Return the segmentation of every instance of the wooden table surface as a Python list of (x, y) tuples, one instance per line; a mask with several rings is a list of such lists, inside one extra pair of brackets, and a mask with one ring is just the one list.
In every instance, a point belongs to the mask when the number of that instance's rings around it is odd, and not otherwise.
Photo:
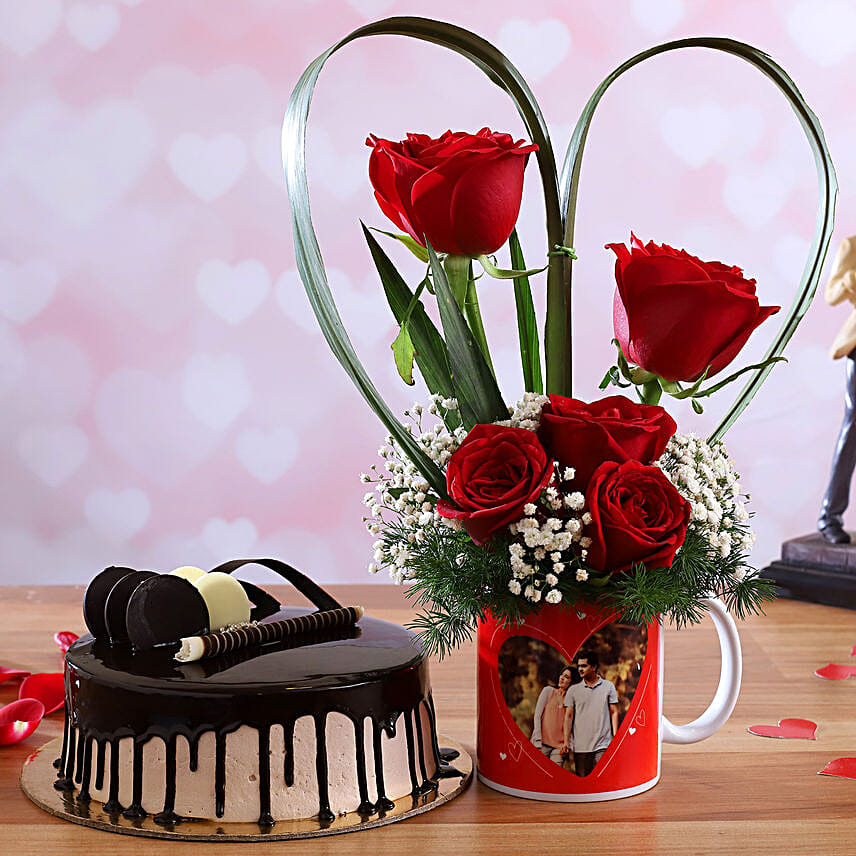
[[(20, 791), (17, 778), (28, 752), (61, 734), (62, 713), (51, 715), (24, 743), (0, 749), (0, 854), (52, 854), (64, 856), (112, 854), (191, 854), (207, 847), (218, 854), (246, 854), (249, 849), (330, 854), (445, 852), (497, 854), (681, 854), (856, 854), (856, 781), (815, 775), (831, 758), (856, 755), (856, 678), (833, 682), (814, 677), (814, 669), (829, 662), (854, 663), (849, 654), (856, 641), (856, 612), (780, 600), (769, 608), (766, 616), (748, 620), (741, 628), (744, 658), (743, 692), (729, 723), (708, 741), (688, 746), (664, 745), (661, 782), (652, 791), (629, 799), (595, 804), (556, 804), (522, 800), (499, 794), (475, 782), (463, 796), (436, 811), (376, 830), (305, 841), (250, 844), (205, 844), (163, 841), (105, 833), (64, 822), (39, 810)], [(80, 587), (7, 588), (0, 588), (0, 665), (38, 671), (58, 671), (62, 660), (51, 638), (56, 629), (83, 631)], [(684, 631), (667, 630), (665, 712), (675, 723), (697, 717), (712, 696), (718, 674), (718, 646), (711, 622)], [(440, 731), (475, 751), (475, 655), (471, 645), (431, 669)], [(341, 586), (330, 590), (344, 602), (363, 603), (374, 616), (404, 623), (412, 613), (400, 590), (390, 586)], [(782, 717), (803, 717), (819, 722), (818, 741), (765, 739), (746, 732), (749, 725), (775, 722)], [(0, 705), (15, 699), (18, 683), (0, 684)], [(300, 602), (283, 589), (277, 592), (285, 602)]]

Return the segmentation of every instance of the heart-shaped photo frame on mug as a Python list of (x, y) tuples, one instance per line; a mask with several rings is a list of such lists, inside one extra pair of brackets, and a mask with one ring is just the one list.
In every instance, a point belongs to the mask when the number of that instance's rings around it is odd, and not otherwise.
[(583, 778), (593, 772), (630, 713), (634, 696), (643, 670), (647, 645), (647, 628), (619, 622), (610, 622), (587, 638), (574, 653), (567, 652), (557, 639), (558, 648), (536, 636), (514, 635), (503, 642), (498, 653), (499, 682), (508, 711), (523, 737), (563, 771)]

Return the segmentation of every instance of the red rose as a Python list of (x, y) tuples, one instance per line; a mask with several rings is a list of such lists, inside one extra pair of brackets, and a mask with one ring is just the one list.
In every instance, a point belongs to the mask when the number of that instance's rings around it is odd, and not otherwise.
[(755, 280), (744, 278), (742, 269), (717, 262), (704, 262), (682, 250), (650, 242), (644, 245), (632, 234), (630, 251), (622, 244), (607, 244), (617, 255), (615, 271), (617, 286), (614, 298), (613, 317), (615, 334), (628, 360), (668, 381), (695, 381), (709, 367), (708, 377), (716, 374), (732, 361), (745, 344), (753, 330), (781, 308), (777, 306), (761, 307), (755, 293)]
[(683, 543), (691, 511), (690, 504), (682, 497), (660, 469), (631, 460), (623, 463), (605, 462), (593, 474), (586, 493), (586, 508), (593, 520), (584, 533), (592, 539), (585, 562), (592, 568), (610, 573), (627, 570), (637, 563), (645, 563), (648, 568), (670, 567), (676, 552)]
[(441, 500), (437, 507), (441, 516), (461, 520), (474, 543), (483, 544), (498, 530), (522, 518), (524, 505), (536, 501), (551, 478), (553, 465), (534, 433), (524, 429), (481, 424), (475, 426), (449, 460), (446, 477), (450, 500)]
[(524, 171), (529, 153), (536, 151), (537, 145), (514, 140), (510, 135), (483, 128), (476, 134), (446, 131), (438, 140), (423, 134), (408, 134), (406, 140), (394, 142), (370, 135), (365, 143), (373, 148), (369, 162), (369, 176), (379, 205), (386, 216), (424, 246), (426, 236), (436, 251), (471, 256), (492, 253), (505, 243), (516, 223), (521, 203)]
[(676, 431), (676, 423), (661, 406), (638, 404), (621, 395), (610, 396), (589, 404), (575, 399), (552, 395), (542, 411), (538, 435), (547, 453), (565, 467), (573, 467), (576, 472), (574, 484), (584, 492), (595, 469), (605, 461), (623, 462), (632, 459), (647, 465), (662, 455), (669, 440)]

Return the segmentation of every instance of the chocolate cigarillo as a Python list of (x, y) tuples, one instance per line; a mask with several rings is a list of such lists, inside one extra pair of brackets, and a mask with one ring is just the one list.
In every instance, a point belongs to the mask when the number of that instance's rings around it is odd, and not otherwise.
[(292, 636), (350, 626), (357, 623), (364, 614), (364, 609), (358, 605), (328, 610), (323, 610), (296, 617), (268, 623), (253, 623), (203, 635), (182, 638), (174, 660), (184, 663), (217, 656), (224, 653), (255, 645), (278, 641)]

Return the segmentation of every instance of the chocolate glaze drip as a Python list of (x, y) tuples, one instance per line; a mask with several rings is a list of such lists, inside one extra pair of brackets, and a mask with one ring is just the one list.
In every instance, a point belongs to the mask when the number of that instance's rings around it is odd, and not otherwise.
[(408, 760), (408, 766), (411, 783), (411, 794), (414, 798), (418, 796), (420, 792), (416, 769), (414, 740), (413, 725), (409, 711), (404, 717), (405, 733), (407, 746)]
[(419, 790), (420, 794), (425, 794), (438, 789), (438, 784), (436, 780), (429, 778), (426, 767), (425, 759), (423, 726), (422, 722), (421, 709), (423, 702), (415, 710), (415, 722), (417, 737), (416, 741), (418, 752), (419, 769), (422, 780)]
[(330, 809), (328, 779), (328, 767), (326, 743), (326, 712), (315, 716), (316, 756), (316, 771), (319, 795), (319, 809), (318, 818), (321, 823), (331, 823), (336, 817)]
[(426, 704), (429, 718), (431, 733), (431, 743), (433, 759), (435, 768), (439, 768), (441, 761), (436, 724), (436, 714), (433, 700), (433, 696), (429, 694)]
[(225, 766), (226, 744), (226, 734), (221, 730), (216, 731), (215, 744), (215, 813), (217, 818), (223, 817), (225, 809)]
[(110, 787), (108, 795), (108, 800), (104, 805), (104, 810), (109, 814), (118, 814), (123, 810), (118, 800), (119, 776), (119, 738), (114, 738), (109, 740), (110, 750)]
[(380, 722), (374, 719), (372, 721), (373, 753), (374, 757), (376, 786), (378, 799), (377, 798), (376, 808), (378, 812), (384, 813), (394, 808), (394, 802), (386, 796), (384, 778), (382, 752), (382, 742), (381, 738), (382, 726)]
[(438, 778), (446, 778), (463, 777), (463, 773), (449, 763), (460, 755), (456, 749), (442, 748), (438, 750), (441, 763), (436, 774)]
[[(314, 718), (320, 822), (331, 823), (335, 817), (330, 807), (326, 729), (328, 712), (346, 715), (354, 726), (354, 749), (360, 800), (358, 811), (365, 817), (395, 807), (384, 790), (382, 733), (394, 738), (399, 717), (403, 717), (413, 798), (436, 789), (438, 783), (427, 775), (425, 740), (429, 740), (437, 777), (446, 774), (437, 741), (434, 707), (429, 686), (427, 665), (408, 630), (389, 623), (365, 617), (354, 631), (299, 647), (274, 645), (236, 652), (199, 664), (179, 665), (172, 660), (175, 645), (134, 653), (129, 646), (113, 645), (85, 636), (68, 650), (66, 671), (67, 717), (56, 788), (71, 791), (75, 780), (81, 784), (80, 799), (88, 798), (94, 740), (96, 747), (95, 789), (103, 788), (106, 744), (110, 744), (109, 795), (104, 811), (119, 812), (119, 740), (133, 736), (132, 803), (123, 811), (127, 817), (142, 817), (143, 748), (155, 736), (166, 743), (164, 807), (154, 820), (170, 826), (182, 820), (175, 812), (177, 738), (181, 734), (189, 744), (189, 770), (198, 770), (198, 742), (203, 733), (215, 733), (215, 814), (222, 818), (226, 803), (226, 736), (244, 724), (258, 731), (260, 826), (268, 828), (274, 823), (271, 811), (271, 788), (294, 785), (294, 729), (296, 720), (306, 715)], [(270, 762), (270, 728), (277, 723), (283, 728), (284, 747), (283, 778), (272, 781)], [(377, 799), (374, 805), (369, 798), (366, 772), (365, 719), (370, 721)], [(307, 612), (298, 608), (284, 608), (269, 619), (280, 620)], [(429, 721), (429, 735), (423, 734), (422, 705)]]
[(270, 727), (264, 728), (258, 730), (259, 744), (259, 794), (260, 808), (259, 825), (269, 827), (275, 825), (270, 809)]
[(87, 738), (84, 734), (83, 760), (80, 790), (77, 797), (78, 802), (88, 802), (90, 798), (89, 790), (91, 778), (92, 756), (92, 748), (93, 740)]
[(176, 754), (177, 734), (172, 734), (166, 743), (165, 764), (165, 792), (164, 803), (162, 811), (154, 816), (154, 821), (161, 825), (173, 825), (181, 820), (174, 810), (176, 783)]
[(75, 783), (80, 784), (82, 781), (84, 765), (84, 746), (85, 732), (82, 730), (78, 730), (77, 735), (77, 739), (76, 754), (78, 761), (75, 774), (73, 779)]
[(354, 719), (355, 743), (358, 783), (360, 802), (356, 812), (367, 817), (377, 812), (376, 806), (369, 800), (366, 771), (365, 738), (364, 719)]
[(283, 726), (284, 732), (284, 781), (287, 787), (293, 786), (294, 782), (294, 757), (293, 740), (295, 720), (291, 719), (286, 722)]
[(107, 741), (100, 739), (97, 742), (96, 773), (95, 786), (96, 790), (100, 790), (103, 786), (105, 767), (105, 758)]
[(188, 745), (189, 747), (189, 770), (195, 773), (198, 769), (198, 753), (199, 739), (200, 735), (197, 734), (190, 738)]
[(143, 783), (142, 779), (143, 767), (143, 751), (145, 740), (135, 736), (133, 750), (132, 793), (132, 800), (131, 804), (123, 813), (126, 818), (140, 818), (145, 817), (147, 813), (142, 806), (142, 789)]

